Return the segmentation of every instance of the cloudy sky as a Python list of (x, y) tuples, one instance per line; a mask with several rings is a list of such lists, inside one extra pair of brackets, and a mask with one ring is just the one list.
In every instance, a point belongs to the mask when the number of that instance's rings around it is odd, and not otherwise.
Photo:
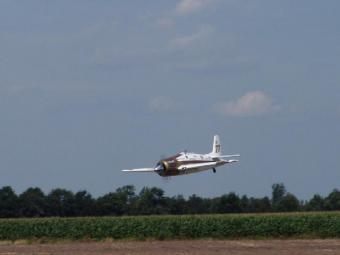
[[(321, 1), (229, 0), (119, 1), (63, 0), (57, 1), (41, 0), (26, 1), (4, 0), (0, 4), (0, 186), (11, 185), (18, 193), (31, 186), (39, 186), (46, 192), (58, 186), (76, 191), (84, 188), (97, 196), (131, 183), (139, 189), (144, 186), (157, 186), (165, 190), (168, 195), (195, 193), (207, 197), (219, 195), (232, 191), (253, 196), (269, 195), (273, 182), (284, 182), (288, 190), (302, 198), (309, 198), (315, 193), (326, 194), (334, 188), (340, 188), (340, 165), (339, 161), (340, 141), (340, 2), (335, 0)], [(211, 171), (165, 180), (154, 174), (125, 174), (120, 169), (154, 166), (160, 158), (185, 149), (201, 153), (210, 152), (213, 134), (220, 134), (224, 153), (241, 153), (241, 161), (237, 164), (220, 168), (215, 175)]]

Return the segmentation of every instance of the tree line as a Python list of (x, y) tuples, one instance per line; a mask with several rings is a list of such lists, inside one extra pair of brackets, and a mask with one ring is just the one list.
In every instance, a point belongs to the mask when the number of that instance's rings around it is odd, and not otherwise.
[(327, 196), (323, 197), (317, 194), (307, 201), (298, 200), (296, 196), (286, 191), (284, 184), (280, 183), (272, 184), (272, 195), (259, 198), (249, 197), (245, 195), (241, 196), (233, 192), (228, 193), (215, 198), (203, 198), (194, 194), (185, 199), (182, 195), (170, 197), (165, 195), (162, 189), (155, 187), (145, 187), (137, 194), (134, 186), (130, 185), (124, 186), (102, 196), (95, 198), (87, 191), (81, 191), (74, 193), (68, 190), (59, 188), (51, 190), (47, 195), (41, 189), (36, 187), (32, 187), (17, 195), (13, 189), (9, 186), (2, 187), (0, 190), (0, 218), (17, 217), (66, 217), (89, 216), (108, 216), (139, 215), (172, 214), (176, 215), (185, 214), (257, 213), (264, 212), (318, 211), (340, 210), (340, 191), (335, 189)]

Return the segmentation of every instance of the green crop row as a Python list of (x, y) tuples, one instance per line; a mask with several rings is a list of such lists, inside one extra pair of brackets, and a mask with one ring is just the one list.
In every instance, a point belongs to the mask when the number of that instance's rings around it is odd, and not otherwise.
[(67, 218), (48, 218), (26, 219), (0, 219), (0, 240), (37, 239), (43, 238), (54, 239), (68, 239), (72, 240), (89, 239), (99, 240), (108, 238), (117, 239), (180, 239), (213, 238), (223, 239), (234, 238), (290, 238), (294, 237), (313, 238), (331, 238), (340, 237), (340, 213), (303, 213), (299, 214), (229, 215), (175, 216), (103, 217)]

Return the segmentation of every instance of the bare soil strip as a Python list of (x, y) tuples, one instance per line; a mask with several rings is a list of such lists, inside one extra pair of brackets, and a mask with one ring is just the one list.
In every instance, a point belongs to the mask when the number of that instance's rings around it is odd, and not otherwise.
[(45, 255), (49, 254), (60, 255), (68, 254), (79, 255), (113, 254), (118, 255), (133, 255), (137, 254), (148, 255), (211, 255), (219, 254), (242, 255), (249, 255), (258, 254), (265, 255), (270, 254), (281, 255), (317, 255), (328, 254), (326, 255), (340, 254), (340, 239), (331, 239), (329, 240), (240, 240), (228, 241), (206, 240), (170, 241), (124, 241), (102, 242), (81, 242), (50, 244), (8, 244), (4, 243), (0, 244), (0, 254), (14, 255), (15, 254), (36, 254)]

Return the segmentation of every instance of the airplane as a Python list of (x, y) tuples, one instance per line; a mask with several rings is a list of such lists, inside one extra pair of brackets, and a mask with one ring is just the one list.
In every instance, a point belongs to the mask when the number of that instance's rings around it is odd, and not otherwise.
[(211, 169), (216, 173), (216, 168), (226, 164), (238, 162), (238, 159), (224, 159), (226, 158), (239, 157), (239, 154), (227, 155), (222, 155), (221, 150), (221, 145), (219, 136), (215, 135), (213, 139), (213, 148), (211, 152), (207, 154), (199, 154), (186, 152), (186, 151), (178, 153), (173, 156), (160, 160), (154, 168), (143, 168), (127, 170), (121, 170), (124, 172), (153, 172), (163, 177), (174, 176), (189, 174), (195, 173)]

